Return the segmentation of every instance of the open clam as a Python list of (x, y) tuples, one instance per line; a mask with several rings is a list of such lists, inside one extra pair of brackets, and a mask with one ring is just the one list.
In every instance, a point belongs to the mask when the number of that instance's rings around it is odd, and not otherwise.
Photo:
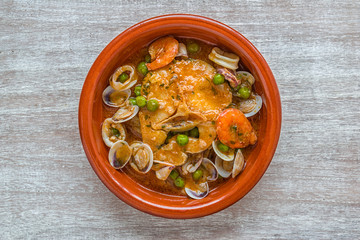
[(112, 118), (106, 118), (102, 125), (102, 137), (104, 142), (108, 147), (112, 147), (113, 144), (119, 140), (125, 140), (126, 136), (125, 128), (123, 127), (121, 123), (114, 123), (112, 120)]
[(203, 176), (198, 180), (196, 182), (192, 181), (188, 181), (185, 187), (185, 191), (187, 195), (191, 198), (196, 199), (201, 199), (207, 196), (209, 192), (209, 187), (208, 182), (213, 181), (215, 181), (218, 177), (218, 172), (216, 167), (212, 161), (207, 158), (202, 158), (201, 164), (199, 168), (203, 170)]
[[(116, 90), (121, 91), (128, 89), (135, 85), (138, 79), (138, 76), (136, 72), (134, 67), (131, 65), (125, 65), (116, 69), (116, 70), (110, 78), (109, 81), (111, 87)], [(122, 82), (118, 80), (119, 76), (123, 73), (127, 73), (129, 77), (128, 78), (126, 81)]]
[(172, 170), (176, 168), (175, 167), (174, 165), (167, 162), (157, 161), (159, 160), (154, 160), (153, 163), (152, 170), (154, 170), (157, 178), (161, 180), (166, 180), (169, 176)]
[(246, 83), (246, 82), (251, 86), (255, 83), (255, 79), (252, 74), (246, 71), (237, 71), (236, 74), (236, 78), (242, 82), (240, 83)]
[(128, 89), (121, 91), (114, 90), (111, 86), (108, 86), (103, 92), (102, 97), (103, 101), (107, 106), (114, 107), (120, 107), (123, 105), (125, 105), (131, 94), (131, 93), (130, 89)]
[(197, 168), (201, 165), (203, 158), (201, 153), (199, 154), (193, 154), (189, 155), (188, 159), (185, 164), (182, 165), (181, 168), (183, 174), (186, 175), (186, 174), (195, 172)]
[(217, 140), (216, 140), (212, 142), (212, 146), (216, 155), (222, 159), (222, 160), (227, 161), (232, 161), (234, 158), (234, 149), (229, 148), (229, 150), (225, 152), (221, 151), (218, 146), (221, 142)]
[(139, 107), (135, 105), (131, 105), (128, 101), (126, 104), (119, 108), (117, 112), (114, 114), (112, 118), (113, 122), (118, 123), (126, 122), (127, 121), (133, 118), (139, 111)]
[(120, 169), (124, 167), (127, 164), (131, 157), (132, 153), (132, 149), (128, 144), (127, 142), (123, 140), (120, 140), (115, 143), (114, 143), (110, 149), (108, 156), (109, 163), (116, 169)]
[(215, 159), (215, 165), (218, 171), (219, 175), (225, 178), (228, 178), (231, 174), (233, 178), (237, 176), (244, 168), (245, 163), (243, 154), (242, 153), (240, 149), (239, 149), (236, 154), (235, 159), (232, 161), (225, 161), (221, 159), (221, 158), (217, 156)]
[(207, 196), (209, 192), (209, 186), (207, 182), (202, 182), (204, 183), (196, 184), (186, 185), (185, 187), (185, 191), (188, 196), (193, 199), (201, 199)]
[(242, 100), (237, 104), (240, 111), (242, 111), (247, 118), (251, 117), (258, 113), (260, 110), (262, 106), (262, 97), (256, 94), (252, 94), (249, 99)]
[(140, 173), (146, 173), (150, 170), (153, 165), (153, 153), (149, 145), (139, 141), (136, 141), (132, 143), (130, 147), (132, 148), (132, 154), (133, 158), (130, 161), (130, 166), (135, 170)]
[(216, 167), (214, 163), (210, 160), (207, 158), (203, 158), (201, 165), (205, 168), (206, 173), (204, 175), (206, 176), (206, 180), (209, 181), (213, 181), (217, 180), (218, 176), (218, 172)]

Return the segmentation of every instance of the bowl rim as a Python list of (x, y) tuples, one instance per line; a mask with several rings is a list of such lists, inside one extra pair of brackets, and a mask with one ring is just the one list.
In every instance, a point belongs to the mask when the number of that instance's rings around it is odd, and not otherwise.
[[(245, 196), (259, 181), (264, 174), (270, 163), (275, 153), (280, 136), (282, 114), (281, 111), (281, 104), (279, 92), (275, 79), (266, 61), (254, 45), (241, 34), (232, 28), (220, 22), (210, 18), (198, 15), (186, 14), (168, 14), (150, 18), (142, 21), (128, 28), (112, 40), (101, 52), (91, 67), (85, 79), (81, 93), (79, 104), (78, 118), (79, 130), (83, 148), (88, 160), (94, 171), (106, 187), (120, 199), (129, 205), (141, 211), (157, 216), (169, 218), (180, 218), (180, 219), (201, 217), (215, 213), (230, 206)], [(96, 167), (95, 161), (99, 157), (99, 153), (94, 149), (95, 137), (91, 134), (92, 128), (92, 111), (93, 105), (88, 103), (94, 99), (94, 93), (92, 83), (96, 82), (96, 76), (101, 72), (99, 68), (113, 52), (114, 48), (126, 34), (138, 32), (144, 27), (149, 27), (155, 24), (164, 23), (169, 20), (184, 21), (194, 24), (202, 24), (217, 28), (225, 32), (236, 42), (241, 43), (242, 48), (246, 47), (246, 53), (251, 55), (251, 59), (257, 62), (256, 66), (260, 68), (260, 71), (270, 84), (264, 86), (264, 90), (270, 95), (272, 100), (267, 103), (271, 112), (267, 119), (267, 123), (271, 123), (271, 130), (272, 136), (267, 152), (267, 158), (264, 164), (256, 171), (255, 180), (245, 186), (246, 189), (244, 194), (227, 194), (227, 201), (214, 201), (201, 205), (195, 205), (191, 207), (181, 208), (168, 207), (160, 204), (155, 204), (135, 196), (122, 192), (112, 184), (113, 178), (105, 171)]]

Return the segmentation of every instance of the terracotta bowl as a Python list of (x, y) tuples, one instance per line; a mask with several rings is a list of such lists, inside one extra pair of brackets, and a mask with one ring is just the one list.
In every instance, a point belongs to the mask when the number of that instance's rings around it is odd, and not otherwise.
[[(150, 214), (170, 218), (193, 218), (208, 215), (221, 210), (231, 205), (246, 195), (256, 184), (264, 174), (275, 152), (280, 134), (281, 122), (281, 106), (279, 92), (273, 75), (267, 63), (257, 49), (243, 36), (233, 29), (215, 20), (199, 16), (198, 15), (168, 15), (156, 17), (143, 21), (127, 29), (108, 44), (95, 61), (86, 78), (82, 91), (79, 106), (79, 125), (81, 138), (84, 150), (93, 169), (104, 184), (111, 191), (119, 198), (131, 206)], [(226, 182), (210, 192), (206, 198), (199, 200), (194, 200), (184, 197), (166, 195), (147, 189), (121, 171), (117, 171), (110, 166), (107, 159), (108, 149), (102, 141), (101, 132), (101, 124), (104, 119), (102, 98), (101, 97), (103, 89), (108, 85), (108, 79), (117, 67), (124, 63), (127, 58), (141, 48), (145, 46), (158, 37), (171, 34), (177, 37), (185, 37), (194, 38), (226, 48), (239, 55), (243, 64), (250, 70), (257, 80), (256, 85), (257, 93), (263, 97), (263, 106), (260, 113), (261, 119), (258, 143), (248, 157), (246, 167), (243, 173), (234, 179), (230, 178)]]

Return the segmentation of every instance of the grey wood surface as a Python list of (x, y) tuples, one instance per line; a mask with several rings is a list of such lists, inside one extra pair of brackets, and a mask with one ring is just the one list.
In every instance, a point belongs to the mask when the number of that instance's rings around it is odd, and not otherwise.
[[(159, 1), (151, 2), (143, 1), (13, 1), (1, 0), (0, 5), (0, 150), (0, 239), (249, 239), (360, 239), (360, 25), (360, 5), (359, 1), (259, 1)], [(111, 40), (128, 27), (144, 19), (167, 13), (192, 13), (214, 18), (238, 30), (260, 50), (272, 69), (281, 93), (283, 116), (282, 133), (276, 153), (266, 174), (251, 192), (231, 207), (210, 216), (189, 220), (173, 220), (156, 217), (143, 213), (123, 203), (104, 186), (92, 170), (83, 151), (79, 136), (77, 116), (79, 98), (84, 78), (99, 53)]]

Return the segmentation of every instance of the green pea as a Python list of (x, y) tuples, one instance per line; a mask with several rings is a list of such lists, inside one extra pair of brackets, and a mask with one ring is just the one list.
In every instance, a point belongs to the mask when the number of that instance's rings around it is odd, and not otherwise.
[(220, 151), (223, 152), (228, 152), (229, 151), (229, 147), (226, 145), (222, 143), (219, 143), (217, 146)]
[(188, 136), (187, 136), (183, 134), (179, 134), (176, 139), (176, 142), (181, 146), (185, 146), (189, 141), (189, 140)]
[(127, 80), (129, 79), (129, 75), (126, 73), (124, 72), (118, 76), (117, 81), (123, 83)]
[(149, 99), (151, 100), (147, 101), (147, 109), (152, 112), (156, 111), (159, 107), (159, 104), (157, 100), (155, 99)]
[(111, 128), (112, 135), (118, 137), (120, 136), (120, 134), (119, 130), (115, 128)]
[(197, 127), (194, 128), (189, 131), (189, 136), (195, 138), (199, 138), (199, 131)]
[(136, 104), (140, 107), (144, 107), (145, 106), (147, 102), (145, 98), (146, 97), (141, 96), (137, 96), (136, 99)]
[(141, 96), (141, 88), (143, 87), (139, 86), (136, 86), (134, 90), (135, 95), (137, 96)]
[(135, 105), (137, 105), (136, 99), (134, 98), (129, 98), (129, 100), (130, 104)]
[(213, 78), (213, 82), (216, 86), (217, 85), (224, 83), (225, 78), (224, 77), (222, 74), (216, 73)]
[(185, 182), (183, 178), (181, 177), (177, 177), (174, 182), (175, 186), (180, 187), (178, 188), (183, 188), (185, 186)]
[(145, 61), (146, 63), (150, 63), (151, 61), (151, 57), (148, 53), (145, 57)]
[(197, 169), (193, 174), (194, 175), (192, 175), (194, 180), (197, 181), (203, 176), (203, 171), (201, 169)]
[(251, 92), (249, 88), (245, 86), (241, 87), (238, 91), (238, 95), (239, 94), (241, 98), (246, 99), (248, 99), (250, 96)]
[(200, 49), (200, 47), (197, 43), (193, 42), (188, 44), (187, 45), (187, 51), (190, 53), (197, 53)]
[(140, 62), (137, 67), (137, 70), (144, 76), (148, 73), (148, 69), (145, 62)]
[(174, 169), (174, 170), (171, 171), (170, 175), (169, 175), (171, 179), (175, 180), (179, 175), (178, 171)]

